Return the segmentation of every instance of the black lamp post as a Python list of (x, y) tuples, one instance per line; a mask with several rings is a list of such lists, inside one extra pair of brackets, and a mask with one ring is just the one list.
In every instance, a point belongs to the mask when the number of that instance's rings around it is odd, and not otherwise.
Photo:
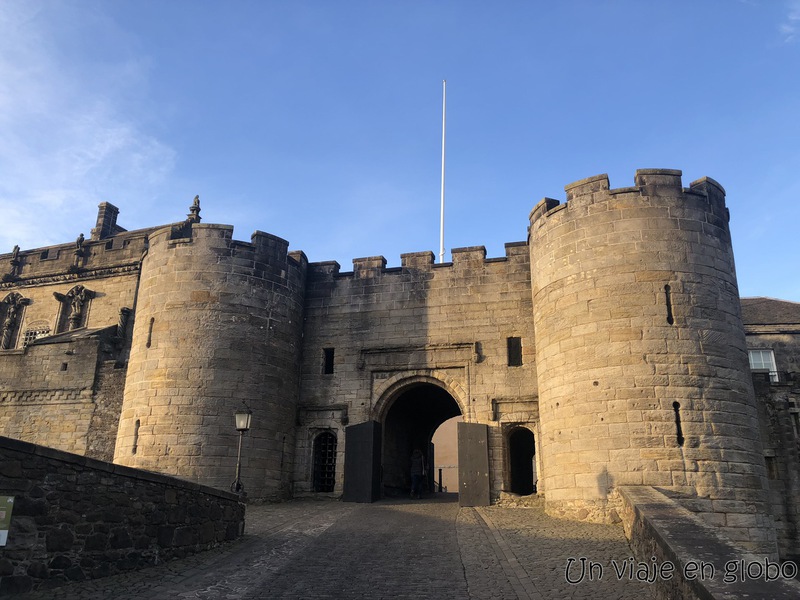
[(244, 408), (237, 411), (234, 416), (236, 429), (240, 434), (238, 447), (236, 471), (236, 476), (235, 480), (231, 485), (231, 491), (236, 493), (243, 494), (244, 490), (240, 477), (241, 471), (241, 456), (242, 440), (244, 432), (248, 431), (251, 425), (252, 411), (243, 402)]

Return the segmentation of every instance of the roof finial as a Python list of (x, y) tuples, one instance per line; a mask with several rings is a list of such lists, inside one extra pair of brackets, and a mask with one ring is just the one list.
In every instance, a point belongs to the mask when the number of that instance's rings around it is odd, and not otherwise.
[(201, 210), (200, 206), (200, 202), (199, 195), (196, 195), (193, 200), (192, 204), (190, 207), (190, 212), (187, 216), (188, 220), (194, 223), (198, 223), (202, 220), (199, 214)]

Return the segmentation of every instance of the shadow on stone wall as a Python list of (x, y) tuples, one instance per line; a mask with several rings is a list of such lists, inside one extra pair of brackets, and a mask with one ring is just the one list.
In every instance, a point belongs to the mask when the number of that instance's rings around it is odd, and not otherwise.
[(117, 573), (146, 567), (199, 552), (237, 538), (243, 533), (245, 509), (237, 495), (162, 475), (120, 466), (0, 436), (0, 497), (13, 496), (14, 500), (7, 545), (0, 548), (0, 596), (57, 587), (68, 582), (103, 577)]

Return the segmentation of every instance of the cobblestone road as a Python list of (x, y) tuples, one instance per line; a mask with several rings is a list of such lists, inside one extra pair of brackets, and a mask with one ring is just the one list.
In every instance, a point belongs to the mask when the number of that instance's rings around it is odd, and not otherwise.
[[(613, 598), (646, 600), (652, 596), (648, 585), (616, 578), (609, 561), (622, 562), (632, 555), (620, 527), (576, 523), (548, 518), (540, 508), (459, 508), (454, 495), (419, 500), (386, 500), (373, 504), (348, 504), (335, 501), (299, 500), (283, 504), (248, 507), (246, 535), (239, 541), (213, 551), (139, 572), (75, 584), (45, 593), (17, 596), (21, 600), (86, 600), (237, 599), (241, 598), (290, 599), (519, 599)], [(564, 578), (568, 558), (582, 556), (607, 566), (602, 580), (570, 585)], [(579, 568), (571, 574), (574, 580), (581, 574)]]

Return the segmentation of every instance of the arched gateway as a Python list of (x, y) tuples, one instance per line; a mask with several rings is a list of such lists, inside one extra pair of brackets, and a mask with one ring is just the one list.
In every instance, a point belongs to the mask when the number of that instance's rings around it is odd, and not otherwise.
[[(373, 411), (375, 420), (348, 427), (346, 436), (344, 501), (371, 502), (383, 496), (395, 496), (407, 493), (410, 486), (410, 457), (415, 448), (422, 451), (429, 466), (434, 463), (434, 449), (431, 441), (436, 430), (442, 423), (455, 416), (465, 416), (465, 403), (461, 387), (447, 377), (438, 378), (427, 374), (408, 374), (404, 377), (397, 376), (383, 385)], [(478, 456), (479, 470), (487, 475), (479, 484), (488, 499), (488, 453), (486, 425), (471, 423), (459, 423), (459, 456), (463, 455), (461, 445), (474, 446), (466, 456)], [(432, 488), (433, 469), (428, 468), (428, 481)], [(468, 459), (464, 469), (469, 472), (472, 461)], [(467, 475), (466, 482), (474, 482), (477, 478)], [(473, 492), (474, 484), (467, 491)], [(475, 444), (476, 432), (479, 442)], [(367, 473), (370, 481), (364, 480)]]

